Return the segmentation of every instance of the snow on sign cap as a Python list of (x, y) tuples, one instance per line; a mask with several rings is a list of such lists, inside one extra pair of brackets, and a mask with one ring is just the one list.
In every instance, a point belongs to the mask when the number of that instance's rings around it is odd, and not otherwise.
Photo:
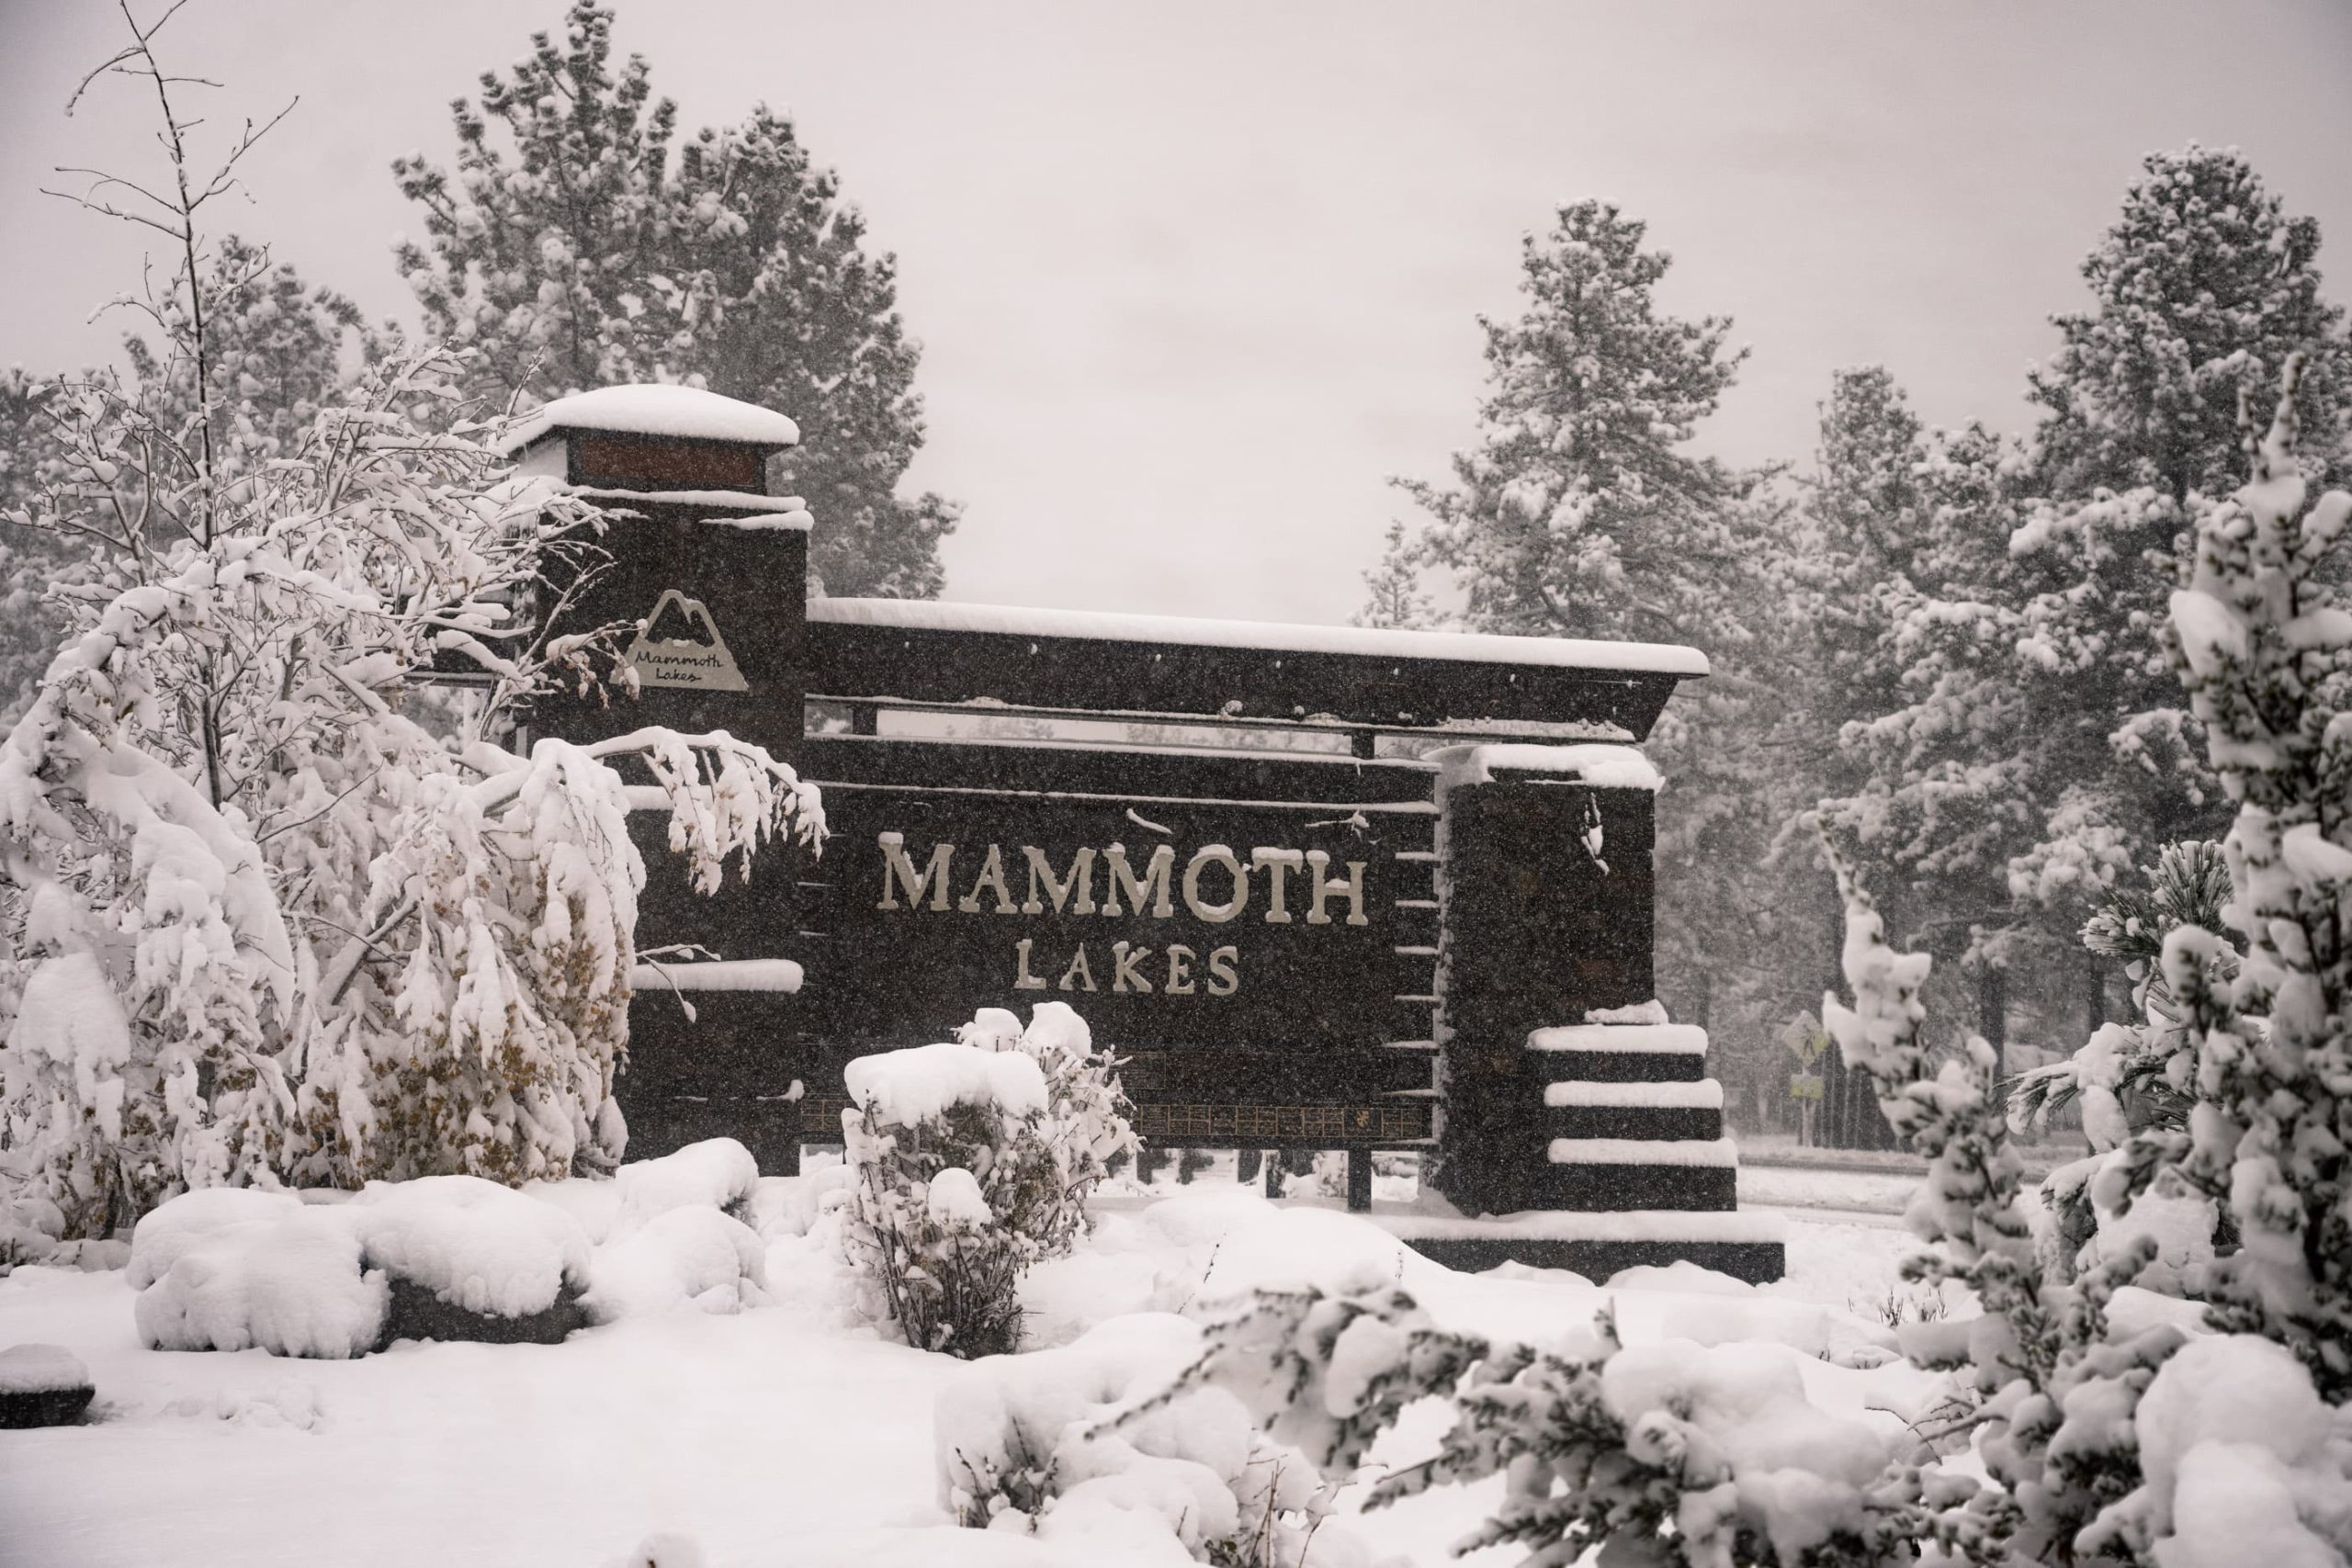
[(1710, 673), (1705, 654), (1679, 645), (1194, 618), (1155, 615), (1006, 606), (895, 599), (811, 598), (807, 609), (809, 621), (828, 624), (1045, 637), (1066, 637), (1418, 660), (1456, 660), (1696, 677)]
[(797, 423), (784, 414), (699, 389), (670, 384), (636, 384), (598, 389), (558, 399), (525, 415), (496, 441), (501, 453), (515, 453), (558, 430), (575, 429), (749, 445), (773, 448), (796, 446), (800, 438)]

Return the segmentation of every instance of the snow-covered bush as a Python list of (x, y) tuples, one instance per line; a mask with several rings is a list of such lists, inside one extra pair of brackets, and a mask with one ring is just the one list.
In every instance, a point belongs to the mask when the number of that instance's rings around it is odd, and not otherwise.
[(1043, 1003), (1026, 1032), (1003, 1010), (986, 1010), (960, 1031), (964, 1039), (857, 1058), (844, 1069), (851, 1107), (843, 1112), (845, 1155), (854, 1175), (848, 1192), (847, 1240), (877, 1315), (889, 1319), (916, 1347), (972, 1358), (1013, 1350), (1020, 1337), (1019, 1277), (1033, 1262), (1067, 1253), (1087, 1228), (1084, 1201), (1115, 1153), (1135, 1146), (1108, 1057), (1094, 1052), (1086, 1025), (1065, 1003)]
[[(624, 1135), (610, 1092), (625, 1028), (639, 864), (616, 763), (636, 767), (670, 794), (673, 840), (705, 887), (771, 833), (817, 830), (813, 794), (763, 751), (721, 734), (692, 739), (648, 729), (582, 748), (543, 739), (526, 759), (490, 745), (516, 703), (586, 658), (580, 645), (541, 642), (510, 610), (574, 551), (575, 502), (509, 481), (486, 448), (418, 426), (407, 410), (446, 393), (453, 360), (431, 354), (389, 363), (314, 426), (310, 442), (211, 503), (208, 521), (154, 548), (127, 536), (124, 585), (54, 661), (28, 714), (0, 745), (0, 832), (23, 996), (0, 1060), (8, 1142), (75, 1235), (104, 1234), (184, 1186), (275, 1179), (342, 1184), (460, 1169), (511, 1182), (616, 1160)], [(403, 688), (411, 672), (454, 656), (492, 681), (469, 734), (437, 734)], [(138, 415), (100, 401), (83, 434), (91, 472), (140, 434)], [(43, 518), (71, 527), (94, 502), (60, 491)]]
[[(2186, 925), (2226, 940), (2223, 909), (2230, 894), (2229, 874), (2221, 845), (2205, 840), (2166, 845), (2155, 865), (2143, 869), (2146, 888), (2121, 887), (2100, 905), (2082, 931), (2084, 945), (2094, 954), (2125, 963), (2141, 1022), (2103, 1024), (2075, 1055), (2023, 1074), (2007, 1089), (2011, 1130), (2025, 1134), (2047, 1126), (2054, 1111), (2075, 1104), (2093, 1153), (2053, 1171), (2041, 1184), (2042, 1201), (2054, 1213), (2059, 1260), (2072, 1267), (2098, 1235), (2130, 1228), (2114, 1206), (2120, 1194), (2097, 1181), (2101, 1172), (2119, 1165), (2120, 1148), (2136, 1130), (2184, 1128), (2193, 1099), (2195, 1052), (2180, 1008), (2164, 979), (2160, 956), (2170, 932)], [(2177, 1207), (2186, 1201), (2177, 1190), (2141, 1197), (2132, 1210)], [(2204, 1236), (2212, 1235), (2215, 1214), (2204, 1206)], [(2225, 947), (2225, 962), (2234, 968), (2236, 950)]]
[(1244, 1403), (1222, 1387), (1170, 1382), (1202, 1353), (1198, 1325), (1170, 1314), (1120, 1315), (1060, 1348), (986, 1359), (941, 1394), (935, 1424), (942, 1503), (967, 1527), (1028, 1533), (1125, 1563), (1213, 1563), (1233, 1568), (1350, 1568), (1370, 1561), (1362, 1542), (1343, 1528), (1326, 1522), (1333, 1496), (1310, 1459), (1265, 1435)]
[(1084, 1228), (1082, 1201), (1123, 1157), (1132, 1157), (1139, 1147), (1129, 1119), (1132, 1107), (1118, 1082), (1113, 1054), (1094, 1047), (1088, 1024), (1068, 1003), (1051, 1001), (1035, 1004), (1027, 1028), (1007, 1009), (982, 1009), (955, 1033), (960, 1042), (991, 1050), (1018, 1050), (1036, 1060), (1046, 1087), (1046, 1109), (1039, 1131), (1054, 1152), (1063, 1187), (1075, 1205), (1057, 1211), (1057, 1230), (1047, 1242), (1049, 1256), (1065, 1254)]
[(1517, 1546), (1529, 1564), (1566, 1568), (1597, 1548), (1603, 1562), (1698, 1568), (1732, 1564), (1815, 1568), (1897, 1561), (1918, 1519), (1917, 1475), (1887, 1465), (1886, 1445), (1867, 1427), (1810, 1405), (1792, 1356), (1781, 1348), (1671, 1341), (1625, 1349), (1608, 1314), (1547, 1347), (1489, 1340), (1434, 1326), (1407, 1290), (1362, 1280), (1255, 1292), (1207, 1324), (1204, 1352), (1172, 1386), (1225, 1388), (1257, 1414), (1271, 1439), (1294, 1445), (1334, 1483), (1349, 1481), (1374, 1441), (1413, 1403), (1431, 1395), (1451, 1404), (1454, 1416), (1430, 1459), (1381, 1476), (1364, 1497), (1368, 1510), (1387, 1506), (1435, 1486), (1506, 1477), (1501, 1506), (1456, 1549)]

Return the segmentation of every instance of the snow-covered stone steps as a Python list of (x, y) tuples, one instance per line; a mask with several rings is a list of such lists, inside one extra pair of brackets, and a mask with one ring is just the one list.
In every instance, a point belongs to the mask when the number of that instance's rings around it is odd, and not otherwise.
[(1600, 1283), (1628, 1269), (1687, 1261), (1758, 1284), (1778, 1280), (1784, 1273), (1785, 1222), (1778, 1213), (1654, 1210), (1590, 1213), (1541, 1211), (1471, 1219), (1450, 1213), (1373, 1214), (1367, 1217), (1426, 1256), (1461, 1272), (1481, 1272), (1507, 1261), (1568, 1269)]
[(1554, 1138), (1548, 1145), (1546, 1167), (1534, 1177), (1531, 1197), (1541, 1206), (1598, 1211), (1675, 1210), (1679, 1211), (1732, 1210), (1736, 1204), (1736, 1154), (1729, 1139), (1701, 1140), (1601, 1138)]
[(1554, 1081), (1544, 1088), (1544, 1112), (1538, 1125), (1548, 1137), (1562, 1139), (1712, 1140), (1723, 1137), (1722, 1089), (1714, 1079), (1694, 1081)]
[(1699, 1082), (1704, 1078), (1708, 1038), (1703, 1029), (1690, 1025), (1598, 1023), (1538, 1029), (1530, 1032), (1525, 1043), (1540, 1080), (1546, 1082)]

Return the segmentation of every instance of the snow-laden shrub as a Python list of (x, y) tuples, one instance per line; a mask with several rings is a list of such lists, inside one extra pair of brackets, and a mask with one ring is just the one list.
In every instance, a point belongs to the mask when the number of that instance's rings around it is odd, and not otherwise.
[(1193, 1384), (1170, 1390), (1170, 1381), (1201, 1353), (1199, 1326), (1173, 1314), (1148, 1313), (1118, 1316), (1061, 1348), (985, 1359), (940, 1394), (935, 1423), (942, 1504), (966, 1527), (1028, 1533), (1125, 1563), (1211, 1563), (1240, 1568), (1352, 1568), (1370, 1560), (1360, 1540), (1326, 1519), (1333, 1498), (1310, 1459), (1265, 1436), (1244, 1403), (1221, 1387)]
[(965, 1039), (857, 1058), (844, 1069), (851, 1107), (843, 1112), (845, 1156), (854, 1174), (848, 1190), (846, 1240), (867, 1289), (869, 1309), (897, 1325), (910, 1345), (971, 1358), (1009, 1351), (1018, 1345), (1021, 1314), (1015, 1290), (1023, 1271), (1038, 1259), (1067, 1254), (1087, 1227), (1084, 1201), (1116, 1152), (1135, 1146), (1108, 1057), (1094, 1052), (1084, 1022), (1063, 1003), (1043, 1003), (1025, 1032), (1009, 1012), (989, 1009), (960, 1032)]
[[(2046, 1127), (2055, 1111), (2075, 1105), (2093, 1154), (2053, 1171), (2042, 1183), (2041, 1199), (2056, 1216), (2055, 1243), (2061, 1263), (2072, 1267), (2096, 1263), (2102, 1236), (2109, 1247), (2145, 1227), (2165, 1210), (2177, 1224), (2191, 1224), (2177, 1177), (2161, 1179), (2166, 1191), (2132, 1198), (2106, 1171), (2122, 1172), (2121, 1146), (2138, 1131), (2184, 1129), (2193, 1100), (2196, 1057), (2183, 1010), (2164, 978), (2161, 954), (2172, 931), (2185, 927), (2213, 934), (2233, 970), (2238, 953), (2226, 943), (2224, 910), (2231, 890), (2226, 859), (2219, 843), (2191, 840), (2165, 847), (2156, 864), (2142, 869), (2145, 887), (2119, 887), (2096, 909), (2080, 934), (2090, 953), (2125, 964), (2140, 1021), (2102, 1024), (2074, 1055), (2023, 1074), (2008, 1087), (2011, 1130), (2025, 1134)], [(2211, 1238), (2219, 1216), (2210, 1204), (2203, 1208), (2203, 1237)], [(2187, 1238), (2167, 1250), (2178, 1260)]]
[[(537, 481), (515, 481), (488, 447), (417, 415), (448, 398), (458, 361), (431, 351), (385, 360), (287, 452), (225, 484), (166, 470), (153, 410), (105, 386), (78, 387), (52, 400), (62, 476), (13, 521), (103, 536), (92, 584), (64, 607), (76, 629), (0, 747), (0, 918), (14, 1008), (0, 1053), (0, 1152), (69, 1235), (105, 1235), (184, 1188), (232, 1183), (334, 1184), (461, 1171), (512, 1184), (616, 1164), (627, 1135), (611, 1092), (626, 1031), (639, 863), (618, 767), (662, 788), (672, 808), (671, 842), (706, 891), (766, 839), (820, 830), (814, 793), (756, 746), (650, 728), (583, 746), (541, 739), (526, 758), (499, 749), (517, 705), (563, 681), (591, 680), (611, 633), (538, 641), (514, 605), (556, 604), (594, 558), (594, 513)], [(409, 677), (434, 663), (478, 669), (490, 684), (463, 713), (427, 713)], [(127, 534), (107, 521), (135, 493), (167, 527)]]
[(1357, 1278), (1287, 1290), (1260, 1289), (1221, 1309), (1206, 1322), (1203, 1352), (1170, 1389), (1223, 1388), (1250, 1408), (1269, 1438), (1312, 1461), (1332, 1484), (1352, 1480), (1372, 1445), (1410, 1404), (1431, 1395), (1449, 1402), (1455, 1416), (1430, 1460), (1378, 1478), (1363, 1499), (1375, 1511), (1436, 1486), (1506, 1477), (1502, 1504), (1456, 1550), (1514, 1545), (1527, 1563), (1565, 1567), (1598, 1548), (1603, 1562), (1702, 1568), (1736, 1563), (1814, 1568), (1896, 1561), (1916, 1520), (1916, 1487), (1887, 1465), (1886, 1445), (1867, 1427), (1811, 1405), (1791, 1353), (1778, 1346), (1704, 1346), (1679, 1340), (1623, 1348), (1608, 1314), (1542, 1348), (1438, 1328), (1404, 1288)]
[[(1088, 1025), (1068, 1003), (1051, 1001), (1035, 1004), (1027, 1028), (1007, 1009), (983, 1009), (956, 1032), (959, 1042), (992, 1050), (1019, 1050), (1037, 1062), (1046, 1085), (1046, 1103), (1040, 1134), (1053, 1150), (1065, 1190), (1081, 1200), (1109, 1174), (1114, 1163), (1135, 1155), (1139, 1147), (1129, 1120), (1132, 1108), (1119, 1084), (1112, 1054), (1095, 1049)], [(1077, 1227), (1068, 1227), (1073, 1210), (1058, 1211), (1064, 1227), (1048, 1241), (1049, 1256), (1065, 1254), (1083, 1229), (1082, 1207), (1076, 1209)]]

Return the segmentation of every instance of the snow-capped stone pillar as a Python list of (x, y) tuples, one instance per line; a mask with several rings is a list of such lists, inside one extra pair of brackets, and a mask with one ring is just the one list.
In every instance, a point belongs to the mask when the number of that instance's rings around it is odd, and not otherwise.
[[(794, 761), (803, 739), (809, 513), (798, 499), (767, 493), (766, 458), (798, 441), (797, 426), (782, 414), (691, 388), (649, 385), (612, 387), (559, 400), (532, 414), (506, 440), (522, 473), (557, 480), (604, 508), (613, 521), (597, 541), (610, 558), (549, 627), (557, 634), (618, 623), (638, 690), (543, 698), (532, 715), (538, 732), (583, 742), (656, 724), (690, 734), (722, 729)], [(722, 955), (721, 963), (662, 958), (640, 965), (630, 1011), (631, 1054), (617, 1089), (630, 1127), (629, 1157), (660, 1155), (695, 1139), (723, 1134), (742, 1139), (771, 1175), (797, 1169), (798, 1149), (796, 925), (791, 850), (765, 851), (748, 883), (732, 877), (712, 897), (688, 887), (682, 857), (667, 852), (668, 818), (660, 809), (638, 809), (631, 823), (648, 870), (637, 935), (639, 951), (687, 944)]]
[(558, 400), (531, 415), (506, 438), (522, 474), (555, 479), (605, 509), (614, 520), (599, 542), (612, 558), (560, 617), (554, 630), (577, 630), (617, 622), (641, 625), (624, 644), (639, 688), (636, 697), (565, 696), (541, 702), (536, 716), (542, 731), (574, 739), (594, 739), (653, 723), (692, 733), (721, 728), (788, 758), (801, 739), (809, 513), (800, 499), (766, 493), (766, 457), (798, 442), (797, 427), (782, 414), (695, 389), (662, 384), (608, 388)]
[(1532, 1031), (1649, 1000), (1653, 994), (1653, 807), (1659, 776), (1638, 750), (1625, 745), (1470, 745), (1440, 751), (1439, 895), (1442, 909), (1439, 1007), (1442, 1190), (1464, 1213), (1507, 1213), (1542, 1205), (1533, 1190), (1545, 1162), (1543, 1089), (1524, 1046)]

